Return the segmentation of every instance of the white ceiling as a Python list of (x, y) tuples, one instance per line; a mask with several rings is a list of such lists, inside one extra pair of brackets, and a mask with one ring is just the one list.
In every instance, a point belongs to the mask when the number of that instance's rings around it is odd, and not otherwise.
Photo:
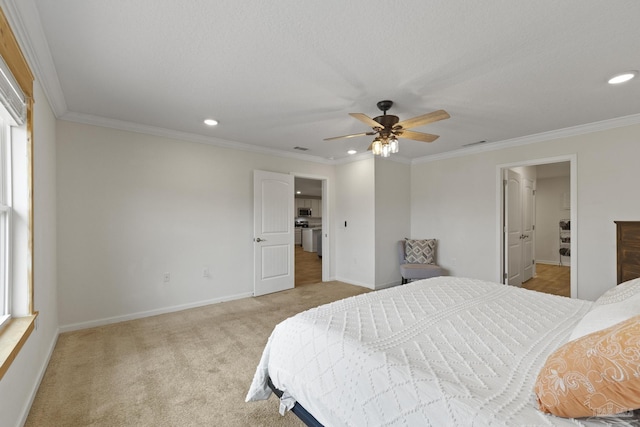
[[(636, 0), (494, 0), (316, 1), (158, 0), (62, 1), (40, 0), (3, 0), (24, 25), (38, 65), (36, 69), (58, 118), (195, 136), (205, 142), (297, 154), (296, 145), (310, 149), (304, 154), (337, 161), (348, 156), (347, 149), (367, 150), (371, 136), (325, 142), (323, 138), (371, 130), (347, 114), (352, 111), (377, 116), (376, 102), (385, 98), (396, 102), (390, 113), (406, 119), (442, 108), (449, 112), (452, 118), (413, 130), (442, 135), (431, 144), (401, 139), (399, 158), (414, 159), (452, 151), (482, 139), (491, 143), (640, 113), (640, 79), (614, 87), (605, 82), (617, 72), (640, 69), (640, 2)], [(221, 124), (211, 129), (201, 122), (211, 116)]]

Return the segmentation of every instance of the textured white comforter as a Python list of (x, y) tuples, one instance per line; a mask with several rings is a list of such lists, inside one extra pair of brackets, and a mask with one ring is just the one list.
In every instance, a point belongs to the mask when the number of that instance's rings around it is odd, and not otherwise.
[[(543, 414), (537, 410), (533, 388), (536, 377), (548, 354), (567, 341), (573, 327), (589, 309), (591, 302), (549, 295), (478, 280), (448, 277), (440, 277), (346, 299), (303, 312), (277, 325), (268, 341), (246, 400), (267, 399), (271, 393), (267, 385), (267, 376), (271, 377), (275, 386), (292, 396), (325, 426), (445, 426), (600, 425), (608, 420), (568, 420)], [(615, 425), (625, 425), (634, 421), (623, 418), (619, 420), (608, 419)]]

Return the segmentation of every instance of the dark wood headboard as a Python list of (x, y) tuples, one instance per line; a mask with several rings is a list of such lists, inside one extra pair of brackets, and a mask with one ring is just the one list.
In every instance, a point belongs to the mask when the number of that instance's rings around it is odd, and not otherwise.
[(635, 278), (640, 277), (640, 221), (615, 221), (617, 228), (617, 283), (619, 284)]

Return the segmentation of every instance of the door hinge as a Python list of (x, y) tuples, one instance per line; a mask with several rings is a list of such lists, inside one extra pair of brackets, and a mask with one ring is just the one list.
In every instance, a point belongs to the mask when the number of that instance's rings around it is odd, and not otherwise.
[(532, 230), (535, 230), (535, 225), (532, 225)]
[(503, 181), (503, 186), (507, 187), (505, 186), (507, 186), (507, 181), (505, 178)]
[(507, 273), (504, 273), (503, 275), (503, 279), (505, 279), (506, 280), (508, 276)]
[(532, 260), (532, 265), (535, 265), (535, 259)]
[(532, 193), (533, 196), (537, 195), (536, 194), (536, 190), (533, 190)]

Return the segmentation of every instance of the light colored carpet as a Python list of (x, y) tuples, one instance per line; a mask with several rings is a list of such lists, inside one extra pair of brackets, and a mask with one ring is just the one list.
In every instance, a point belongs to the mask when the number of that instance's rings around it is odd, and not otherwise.
[(270, 295), (227, 302), (189, 310), (73, 332), (61, 334), (25, 425), (29, 427), (56, 426), (297, 426), (304, 425), (291, 412), (282, 417), (278, 413), (278, 402), (273, 394), (269, 401), (245, 403), (244, 399), (268, 337), (276, 324), (294, 314), (319, 305), (369, 291), (367, 289), (338, 282), (330, 282), (303, 286)]

